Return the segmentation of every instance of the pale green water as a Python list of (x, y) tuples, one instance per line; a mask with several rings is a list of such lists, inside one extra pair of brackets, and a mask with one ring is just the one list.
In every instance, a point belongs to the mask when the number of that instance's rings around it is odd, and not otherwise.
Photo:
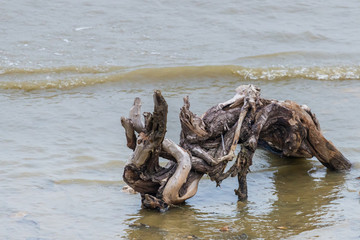
[[(242, 3), (228, 1), (216, 3), (198, 1), (177, 3), (136, 1), (108, 1), (95, 3), (88, 1), (56, 1), (46, 2), (21, 0), (1, 3), (0, 31), (0, 239), (183, 239), (190, 235), (203, 239), (239, 239), (242, 233), (253, 239), (359, 239), (360, 233), (360, 177), (360, 77), (359, 16), (357, 12), (360, 4), (356, 1), (343, 3), (338, 1), (292, 3), (255, 1)], [(180, 127), (178, 116), (183, 97), (189, 94), (193, 112), (200, 114), (213, 105), (232, 97), (237, 85), (252, 83), (262, 88), (262, 96), (277, 99), (289, 99), (310, 106), (317, 116), (325, 136), (334, 143), (353, 164), (351, 171), (344, 173), (329, 172), (315, 159), (283, 159), (261, 150), (257, 150), (248, 180), (250, 197), (246, 204), (237, 203), (233, 190), (237, 185), (236, 179), (227, 179), (219, 189), (207, 178), (202, 179), (197, 195), (178, 208), (165, 213), (141, 210), (139, 196), (121, 192), (123, 168), (132, 151), (126, 148), (124, 133), (119, 120), (121, 116), (126, 116), (135, 96), (143, 98), (143, 111), (152, 111), (152, 90), (161, 89), (169, 105), (168, 128), (167, 137), (178, 142)], [(231, 229), (224, 233), (218, 229), (228, 225)]]

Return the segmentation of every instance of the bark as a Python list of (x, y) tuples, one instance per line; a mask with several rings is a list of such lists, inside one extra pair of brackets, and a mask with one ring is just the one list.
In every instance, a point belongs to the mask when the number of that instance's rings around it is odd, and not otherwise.
[[(285, 157), (311, 157), (316, 156), (323, 165), (332, 170), (348, 170), (352, 164), (337, 150), (335, 146), (322, 135), (319, 123), (316, 117), (307, 106), (288, 101), (267, 100), (260, 97), (260, 89), (252, 85), (244, 85), (237, 88), (235, 96), (230, 99), (211, 108), (200, 117), (190, 111), (189, 97), (184, 98), (184, 105), (181, 109), (179, 117), (181, 125), (180, 140), (179, 145), (165, 138), (167, 119), (167, 104), (160, 91), (154, 91), (154, 113), (144, 113), (144, 124), (141, 118), (141, 100), (136, 98), (128, 118), (121, 117), (121, 123), (124, 128), (128, 147), (133, 150), (133, 155), (125, 167), (123, 177), (125, 182), (141, 194), (143, 207), (158, 209), (162, 211), (174, 204), (179, 204), (195, 195), (201, 178), (206, 173), (218, 185), (229, 176), (238, 176), (239, 187), (235, 191), (240, 201), (246, 200), (248, 195), (246, 178), (256, 149), (260, 146)], [(159, 156), (171, 161), (164, 167), (159, 166)], [(236, 159), (229, 170), (225, 172), (226, 165), (236, 157)], [(241, 148), (236, 155), (238, 144)]]

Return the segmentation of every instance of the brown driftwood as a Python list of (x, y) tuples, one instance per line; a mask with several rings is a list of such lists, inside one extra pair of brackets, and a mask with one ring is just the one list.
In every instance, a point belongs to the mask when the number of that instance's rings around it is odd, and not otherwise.
[[(244, 85), (237, 88), (235, 96), (229, 100), (212, 107), (200, 117), (191, 112), (189, 98), (184, 98), (184, 105), (180, 112), (181, 131), (179, 145), (165, 138), (167, 119), (167, 104), (160, 91), (154, 91), (154, 113), (144, 113), (144, 124), (141, 120), (141, 102), (139, 98), (135, 99), (129, 118), (120, 118), (125, 131), (128, 147), (134, 151), (133, 155), (125, 167), (123, 177), (125, 182), (135, 190), (141, 194), (143, 207), (164, 210), (170, 205), (181, 203), (195, 195), (201, 177), (206, 174), (219, 185), (224, 179), (230, 176), (238, 176), (239, 187), (235, 192), (241, 201), (247, 199), (247, 189), (246, 178), (255, 150), (260, 146), (286, 157), (309, 157), (316, 156), (323, 165), (332, 170), (348, 170), (351, 166), (350, 162), (322, 135), (319, 123), (315, 116), (307, 106), (288, 101), (267, 100), (260, 97), (260, 89), (252, 85)], [(159, 157), (170, 160), (164, 168), (159, 165)], [(232, 166), (225, 172), (226, 164), (236, 158)], [(236, 148), (240, 144), (240, 150), (236, 157)]]

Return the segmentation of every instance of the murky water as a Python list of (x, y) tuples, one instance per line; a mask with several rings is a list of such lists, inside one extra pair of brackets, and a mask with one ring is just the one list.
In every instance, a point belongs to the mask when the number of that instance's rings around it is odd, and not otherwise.
[[(360, 18), (357, 13), (360, 3), (353, 1), (304, 2), (300, 3), (254, 1), (247, 3), (232, 1), (213, 3), (202, 1), (187, 1), (179, 3), (138, 1), (51, 1), (47, 2), (18, 0), (1, 4), (0, 29), (0, 239), (184, 239), (190, 236), (202, 239), (321, 239), (358, 239), (360, 235), (360, 153), (360, 54), (358, 25)], [(152, 111), (152, 94), (154, 89), (160, 89), (168, 102), (169, 108), (167, 137), (178, 142), (180, 127), (178, 116), (183, 96), (190, 95), (191, 110), (199, 115), (213, 105), (232, 97), (237, 85), (252, 83), (261, 88), (263, 98), (288, 99), (310, 106), (317, 116), (325, 136), (334, 143), (353, 164), (351, 171), (342, 173), (328, 171), (315, 159), (284, 159), (260, 149), (256, 152), (252, 172), (248, 175), (249, 197), (247, 203), (237, 203), (233, 190), (237, 185), (237, 179), (226, 179), (219, 189), (206, 176), (201, 180), (198, 193), (185, 204), (164, 213), (140, 209), (140, 196), (122, 192), (122, 171), (131, 151), (126, 148), (124, 132), (120, 124), (120, 116), (126, 116), (135, 96), (143, 98), (143, 111)], [(219, 231), (227, 225), (229, 231)]]

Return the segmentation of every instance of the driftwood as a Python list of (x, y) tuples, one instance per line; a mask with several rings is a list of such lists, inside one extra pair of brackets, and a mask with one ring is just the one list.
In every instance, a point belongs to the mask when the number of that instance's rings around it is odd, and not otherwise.
[[(139, 98), (135, 99), (129, 118), (121, 117), (121, 122), (125, 130), (128, 147), (134, 151), (132, 156), (124, 169), (123, 180), (141, 195), (143, 207), (162, 210), (166, 210), (169, 206), (183, 202), (196, 194), (199, 181), (205, 173), (218, 185), (229, 176), (238, 177), (239, 187), (235, 191), (239, 201), (246, 200), (248, 195), (247, 190), (246, 176), (252, 163), (252, 158), (257, 147), (262, 147), (286, 157), (303, 157), (310, 158), (314, 156), (327, 168), (333, 170), (348, 170), (352, 164), (337, 150), (335, 146), (322, 135), (319, 123), (309, 107), (290, 101), (267, 100), (260, 97), (260, 89), (252, 85), (242, 85), (237, 88), (235, 96), (229, 100), (212, 107), (200, 117), (190, 112), (190, 103), (188, 97), (184, 98), (184, 105), (181, 109), (180, 114), (181, 129), (179, 145), (170, 140), (165, 138), (167, 119), (168, 106), (160, 91), (154, 91), (154, 113), (144, 113), (144, 123), (141, 118), (141, 102)], [(159, 156), (170, 161), (165, 167), (159, 165)], [(234, 159), (236, 159), (231, 167), (225, 172), (227, 164)], [(236, 149), (239, 144), (241, 148), (236, 155)]]

